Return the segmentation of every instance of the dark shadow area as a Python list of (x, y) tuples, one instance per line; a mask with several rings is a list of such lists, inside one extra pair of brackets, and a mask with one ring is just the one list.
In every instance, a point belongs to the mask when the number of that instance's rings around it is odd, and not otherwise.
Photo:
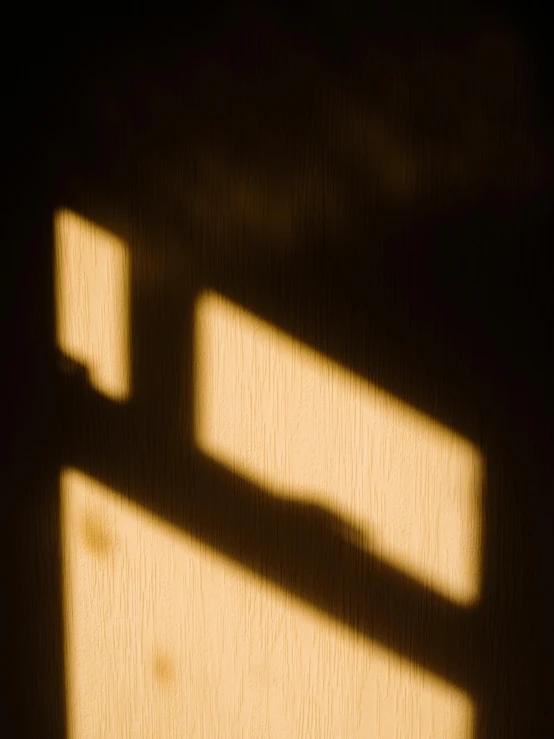
[[(551, 564), (554, 560), (551, 318), (553, 311), (550, 267), (552, 154), (548, 63), (533, 22), (524, 25), (518, 12), (489, 7), (441, 14), (420, 6), (417, 14), (396, 7), (364, 18), (323, 9), (317, 21), (273, 9), (263, 14), (236, 10), (194, 29), (160, 19), (94, 21), (67, 34), (58, 29), (42, 41), (43, 64), (14, 79), (8, 174), (12, 199), (4, 219), (7, 384), (8, 477), (4, 487), (11, 702), (17, 736), (63, 736), (65, 721), (60, 578), (58, 476), (61, 465), (78, 468), (360, 633), (470, 692), (476, 706), (475, 738), (550, 736), (553, 729)], [(208, 286), (477, 443), (486, 455), (482, 599), (474, 609), (460, 609), (365, 551), (341, 521), (319, 507), (282, 501), (197, 453), (192, 440), (193, 305), (196, 294)], [(132, 400), (124, 405), (109, 402), (90, 387), (84, 370), (62, 371), (54, 339), (52, 212), (59, 206), (71, 208), (126, 240), (132, 252)]]

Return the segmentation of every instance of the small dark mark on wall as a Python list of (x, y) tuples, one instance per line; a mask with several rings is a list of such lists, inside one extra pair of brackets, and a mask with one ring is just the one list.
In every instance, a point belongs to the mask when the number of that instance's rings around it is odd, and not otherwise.
[(105, 555), (113, 548), (114, 544), (113, 537), (98, 514), (87, 514), (84, 519), (82, 528), (84, 541), (89, 550), (98, 555)]
[(167, 683), (172, 679), (174, 672), (174, 667), (173, 660), (166, 654), (160, 651), (155, 653), (153, 661), (153, 673), (156, 680), (161, 683)]

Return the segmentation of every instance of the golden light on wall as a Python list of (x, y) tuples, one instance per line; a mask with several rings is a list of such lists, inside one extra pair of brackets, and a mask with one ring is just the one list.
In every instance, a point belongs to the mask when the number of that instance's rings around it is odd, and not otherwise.
[(129, 329), (130, 267), (126, 245), (118, 238), (69, 210), (63, 209), (56, 212), (54, 225), (55, 241), (55, 279), (57, 344), (62, 352), (87, 368), (89, 380), (94, 388), (114, 400), (122, 401), (129, 398), (131, 393)]
[(352, 633), (166, 524), (76, 470), (65, 469), (61, 478), (61, 496), (65, 608), (68, 739), (121, 739), (241, 737), (245, 739), (297, 737), (305, 739), (366, 738), (471, 739), (474, 709), (468, 696), (412, 664)]
[[(473, 729), (473, 706), (469, 695), (346, 628), (140, 508), (77, 470), (63, 469), (60, 482), (68, 739), (183, 737), (307, 738), (348, 737), (471, 739)], [(196, 317), (196, 442), (201, 450), (275, 494), (314, 498), (365, 528), (375, 552), (459, 601), (469, 602), (478, 596), (480, 457), (470, 445), (215, 294), (206, 294), (198, 301)], [(60, 350), (86, 367), (93, 387), (115, 400), (124, 400), (131, 395), (129, 336), (129, 255), (122, 241), (68, 211), (58, 212), (55, 219), (57, 335)]]
[(482, 459), (478, 450), (468, 441), (218, 295), (207, 291), (197, 299), (195, 335), (195, 442), (203, 452), (272, 493), (299, 499), (310, 498), (342, 515), (364, 531), (374, 553), (431, 588), (458, 603), (468, 605), (480, 598)]

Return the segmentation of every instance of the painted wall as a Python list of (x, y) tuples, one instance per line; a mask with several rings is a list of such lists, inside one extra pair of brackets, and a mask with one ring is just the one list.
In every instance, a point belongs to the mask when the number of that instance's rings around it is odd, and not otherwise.
[(495, 737), (548, 736), (553, 723), (548, 667), (551, 663), (552, 455), (548, 410), (552, 394), (548, 340), (547, 241), (551, 154), (539, 84), (530, 49), (497, 19), (461, 24), (459, 32), (387, 23), (379, 30), (358, 28), (350, 43), (328, 47), (305, 31), (250, 12), (201, 39), (176, 27), (162, 36), (148, 28), (55, 37), (55, 65), (41, 77), (41, 96), (28, 96), (18, 109), (25, 120), (13, 149), (15, 206), (6, 213), (6, 243), (15, 245), (6, 287), (15, 320), (6, 341), (10, 379), (6, 408), (13, 439), (6, 489), (13, 491), (5, 519), (9, 590), (11, 702), (18, 736), (117, 737)]
[[(76, 469), (63, 469), (60, 482), (67, 709), (69, 737), (122, 736), (351, 736), (472, 737), (475, 709), (469, 693), (343, 624), (267, 582), (214, 547), (184, 534)], [(257, 506), (275, 498), (335, 523), (333, 535), (373, 560), (373, 568), (383, 562), (428, 590), (429, 601), (437, 593), (450, 602), (453, 614), (477, 605), (481, 597), (481, 514), (484, 462), (478, 448), (216, 294), (200, 292), (195, 301), (193, 343), (193, 449), (259, 487)], [(131, 400), (127, 246), (71, 212), (60, 211), (55, 222), (58, 345), (64, 354), (86, 367), (91, 387), (119, 403)], [(357, 595), (370, 604), (375, 597), (368, 582)], [(271, 555), (277, 560), (290, 543), (283, 537)], [(201, 495), (204, 490), (184, 487), (181, 494)], [(320, 578), (323, 561), (306, 577)], [(407, 623), (419, 615), (405, 613)]]

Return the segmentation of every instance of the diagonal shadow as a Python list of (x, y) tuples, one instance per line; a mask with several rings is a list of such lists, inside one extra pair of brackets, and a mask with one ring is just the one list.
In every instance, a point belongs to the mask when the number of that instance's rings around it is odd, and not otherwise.
[[(167, 135), (181, 111), (171, 94), (156, 123), (142, 119), (132, 94), (109, 120), (88, 114), (99, 101), (113, 102), (108, 82), (90, 85), (76, 102), (66, 77), (57, 102), (66, 94), (78, 112), (65, 127), (26, 152), (39, 176), (29, 189), (24, 181), (9, 237), (19, 234), (31, 246), (16, 266), (22, 285), (20, 336), (29, 336), (15, 365), (11, 412), (18, 422), (13, 459), (14, 514), (24, 523), (14, 540), (14, 630), (18, 652), (13, 669), (20, 725), (35, 727), (22, 735), (63, 735), (64, 696), (58, 573), (57, 475), (60, 464), (73, 464), (197, 536), (367, 636), (378, 640), (473, 693), (477, 705), (477, 736), (542, 736), (553, 721), (544, 666), (553, 650), (546, 591), (551, 548), (551, 436), (548, 424), (552, 366), (547, 357), (548, 273), (541, 268), (548, 226), (544, 201), (521, 195), (512, 200), (497, 192), (482, 203), (407, 210), (378, 199), (380, 216), (368, 226), (361, 205), (341, 217), (352, 226), (343, 233), (304, 230), (304, 246), (298, 253), (257, 252), (252, 245), (261, 232), (240, 240), (235, 225), (236, 250), (225, 252), (220, 231), (202, 237), (202, 227), (192, 228), (179, 197), (179, 167), (170, 163), (176, 142)], [(476, 441), (487, 454), (483, 600), (474, 614), (456, 609), (344, 539), (326, 513), (278, 502), (197, 454), (183, 451), (190, 440), (191, 358), (183, 346), (192, 346), (192, 299), (195, 290), (208, 284), (283, 329)], [(85, 383), (59, 376), (54, 356), (50, 225), (52, 208), (63, 202), (93, 217), (130, 242), (134, 257), (133, 358), (137, 395), (128, 408), (117, 407), (90, 392)], [(179, 274), (175, 287), (145, 285), (139, 265), (169, 264), (177, 243), (191, 269)], [(128, 87), (126, 63), (110, 54), (104, 63), (88, 60), (98, 83), (104, 71), (116, 79), (116, 93)], [(211, 133), (225, 162), (236, 139), (216, 126)], [(336, 177), (349, 198), (367, 181)], [(256, 158), (243, 140), (238, 158)], [(155, 76), (151, 85), (163, 98), (164, 84)], [(140, 76), (136, 93), (147, 95), (149, 88)], [(192, 241), (201, 245), (194, 253), (181, 246)], [(32, 673), (52, 677), (41, 686)], [(43, 175), (54, 163), (54, 182)], [(371, 235), (380, 248), (365, 249)]]
[[(260, 576), (317, 608), (341, 623), (378, 642), (467, 691), (475, 684), (467, 645), (472, 635), (479, 638), (479, 616), (421, 585), (356, 543), (356, 533), (346, 522), (320, 505), (284, 500), (257, 487), (193, 450), (184, 451), (181, 443), (169, 434), (158, 440), (160, 453), (153, 458), (151, 425), (138, 407), (124, 408), (99, 395), (78, 380), (67, 384), (62, 397), (62, 423), (68, 434), (63, 443), (63, 465), (76, 468), (136, 502)], [(94, 418), (96, 432), (91, 429), (90, 418)], [(418, 614), (407, 620), (406, 614)]]

